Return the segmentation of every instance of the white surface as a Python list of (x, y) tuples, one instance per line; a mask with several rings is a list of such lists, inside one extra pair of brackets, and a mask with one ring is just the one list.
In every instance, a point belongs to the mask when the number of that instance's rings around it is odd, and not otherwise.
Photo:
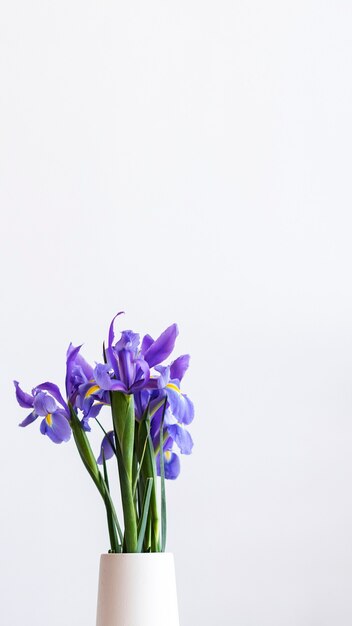
[(1, 319), (2, 372), (1, 379), (1, 622), (9, 626), (94, 626), (99, 556), (107, 547), (104, 509), (71, 444), (56, 447), (38, 433), (39, 423), (20, 431), (16, 425), (25, 414), (14, 401), (11, 379), (18, 378), (26, 389), (47, 378), (63, 385), (65, 351), (69, 341), (84, 343), (87, 358), (98, 359), (111, 317), (123, 307), (127, 313), (123, 327), (158, 333), (175, 320), (181, 330), (177, 352), (191, 351), (193, 364), (183, 387), (194, 399), (198, 413), (192, 432), (196, 444), (193, 457), (183, 459), (180, 481), (168, 485), (169, 549), (175, 552), (182, 626), (350, 626), (352, 622), (352, 483), (351, 110), (352, 4), (347, 1), (246, 2), (185, 0), (157, 2), (11, 0), (0, 5), (0, 93)]
[(173, 555), (169, 553), (157, 554), (105, 554), (101, 556), (100, 564), (97, 618), (97, 626), (162, 626), (166, 623), (170, 626), (179, 626), (174, 560)]

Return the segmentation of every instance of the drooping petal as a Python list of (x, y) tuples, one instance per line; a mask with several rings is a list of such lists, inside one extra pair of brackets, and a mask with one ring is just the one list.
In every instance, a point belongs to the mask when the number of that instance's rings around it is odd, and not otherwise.
[(96, 404), (91, 404), (91, 405), (87, 412), (83, 417), (81, 422), (82, 426), (85, 431), (89, 432), (91, 431), (91, 427), (88, 420), (96, 418), (99, 414), (101, 410), (104, 405), (103, 403), (94, 403)]
[(92, 419), (97, 417), (105, 404), (103, 403), (97, 402), (99, 403), (94, 403), (89, 410), (89, 411), (85, 417), (88, 419)]
[(177, 335), (178, 335), (178, 329), (177, 324), (173, 324), (165, 330), (150, 346), (145, 352), (144, 357), (150, 367), (152, 367), (158, 364), (163, 362), (171, 353), (173, 351)]
[(55, 412), (57, 408), (56, 402), (53, 398), (42, 391), (39, 391), (34, 397), (34, 401), (33, 403), (35, 412), (40, 416), (46, 416), (47, 414), (51, 414)]
[(170, 369), (170, 379), (176, 379), (182, 382), (182, 379), (189, 366), (190, 359), (190, 355), (186, 354), (179, 357), (171, 364)]
[(172, 413), (180, 423), (189, 424), (191, 423), (194, 417), (194, 407), (192, 402), (186, 394), (182, 394), (178, 386), (174, 383), (169, 383), (166, 388), (167, 393)]
[(19, 405), (24, 408), (33, 408), (33, 396), (23, 391), (20, 387), (18, 381), (13, 381), (15, 386), (16, 392), (16, 398)]
[(33, 422), (38, 418), (38, 414), (36, 414), (33, 410), (19, 425), (19, 426), (24, 427), (28, 426), (29, 424)]
[(71, 428), (69, 423), (67, 419), (63, 414), (57, 411), (50, 416), (48, 416), (42, 420), (40, 428), (42, 434), (46, 435), (55, 443), (59, 443), (66, 442), (70, 439), (71, 435)]
[(91, 432), (91, 427), (89, 423), (89, 419), (88, 418), (84, 416), (81, 421), (81, 425), (83, 430), (86, 432)]
[(50, 382), (46, 382), (37, 386), (36, 389), (44, 390), (49, 392), (65, 409), (67, 413), (68, 416), (69, 414), (68, 406), (62, 396), (59, 387), (55, 384)]
[(109, 431), (104, 437), (101, 444), (101, 449), (100, 454), (97, 460), (98, 465), (99, 464), (103, 464), (103, 453), (104, 451), (105, 460), (107, 460), (111, 458), (115, 453), (113, 448), (115, 444), (114, 433), (113, 431)]
[[(176, 453), (169, 451), (164, 451), (164, 470), (165, 478), (169, 480), (175, 480), (179, 476), (180, 472), (180, 461), (178, 456)], [(156, 460), (157, 473), (160, 477), (160, 456), (158, 453)]]
[(178, 447), (181, 453), (188, 455), (192, 453), (193, 443), (192, 437), (188, 431), (183, 427), (177, 424), (167, 426), (167, 431), (169, 435), (170, 435)]
[(193, 403), (190, 399), (186, 394), (182, 394), (183, 396), (184, 406), (184, 410), (183, 414), (182, 423), (188, 425), (193, 421), (194, 417), (194, 407)]

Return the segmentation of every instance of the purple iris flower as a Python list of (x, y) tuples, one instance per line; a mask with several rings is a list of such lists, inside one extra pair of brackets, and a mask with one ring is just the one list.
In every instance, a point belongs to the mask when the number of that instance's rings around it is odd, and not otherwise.
[(91, 431), (89, 420), (98, 416), (103, 406), (109, 403), (108, 393), (103, 391), (95, 382), (93, 367), (84, 359), (80, 353), (81, 346), (74, 347), (71, 343), (67, 351), (66, 374), (66, 387), (67, 395), (74, 408), (81, 410), (83, 414), (82, 423), (84, 430)]
[[(181, 393), (180, 385), (184, 375), (188, 368), (190, 359), (189, 355), (182, 355), (167, 366), (160, 365), (173, 351), (178, 332), (177, 324), (172, 324), (155, 340), (149, 335), (145, 335), (140, 344), (140, 336), (131, 330), (122, 331), (120, 339), (115, 343), (114, 328), (115, 319), (122, 313), (118, 313), (111, 322), (106, 353), (106, 363), (97, 364), (92, 375), (93, 393), (101, 391), (105, 393), (115, 390), (134, 395), (135, 415), (137, 421), (141, 420), (147, 408), (151, 419), (151, 436), (155, 450), (159, 450), (161, 421), (164, 413), (164, 434), (166, 438), (164, 445), (165, 477), (171, 479), (177, 478), (180, 470), (180, 460), (173, 447), (178, 447), (181, 454), (191, 455), (193, 442), (190, 434), (185, 427), (192, 422), (194, 415), (193, 404), (186, 394)], [(98, 463), (103, 463), (103, 453), (106, 460), (114, 456), (114, 431), (107, 432), (102, 441)], [(157, 451), (156, 458), (158, 472), (160, 472), (160, 455)], [(156, 375), (150, 375), (150, 368), (154, 368)], [(83, 384), (79, 388), (82, 392), (85, 388)], [(167, 404), (164, 412), (165, 399)], [(90, 386), (86, 382), (88, 391)]]
[(110, 326), (108, 338), (108, 346), (106, 351), (107, 363), (97, 365), (94, 371), (94, 379), (101, 389), (108, 391), (115, 390), (130, 394), (138, 392), (149, 385), (150, 377), (150, 368), (164, 361), (172, 352), (178, 332), (177, 324), (173, 324), (162, 333), (155, 341), (147, 334), (144, 338), (139, 349), (140, 339), (139, 335), (130, 330), (122, 331), (120, 339), (114, 345), (114, 320), (123, 312), (119, 312), (113, 319)]
[(40, 427), (41, 434), (48, 436), (54, 443), (61, 443), (70, 439), (71, 433), (71, 428), (69, 422), (69, 411), (66, 403), (62, 397), (58, 387), (52, 383), (47, 382), (40, 385), (33, 389), (32, 394), (28, 394), (21, 389), (18, 382), (14, 380), (17, 401), (22, 408), (32, 409), (30, 413), (20, 424), (21, 427), (25, 427), (36, 420), (39, 417), (43, 417)]
[[(157, 380), (158, 390), (152, 393), (150, 401), (156, 403), (158, 398), (167, 398), (166, 409), (164, 415), (164, 431), (168, 436), (166, 447), (164, 446), (165, 478), (176, 478), (180, 470), (180, 463), (177, 455), (173, 450), (175, 444), (181, 453), (188, 455), (192, 453), (193, 445), (193, 441), (191, 436), (185, 426), (191, 423), (194, 417), (194, 409), (193, 404), (186, 394), (183, 394), (180, 389), (180, 384), (189, 365), (190, 355), (182, 355), (169, 366), (157, 366), (155, 369), (159, 372), (160, 376)], [(151, 434), (155, 449), (159, 449), (160, 437), (160, 431), (163, 411), (163, 407), (160, 407), (153, 416), (151, 424)], [(157, 467), (159, 473), (160, 471), (160, 457), (158, 454), (157, 459)]]

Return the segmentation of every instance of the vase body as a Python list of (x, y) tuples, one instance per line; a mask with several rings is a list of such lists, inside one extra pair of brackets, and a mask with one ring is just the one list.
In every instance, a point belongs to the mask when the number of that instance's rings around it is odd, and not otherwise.
[(99, 578), (97, 616), (97, 626), (179, 626), (174, 559), (172, 553), (150, 553), (128, 554), (101, 554)]

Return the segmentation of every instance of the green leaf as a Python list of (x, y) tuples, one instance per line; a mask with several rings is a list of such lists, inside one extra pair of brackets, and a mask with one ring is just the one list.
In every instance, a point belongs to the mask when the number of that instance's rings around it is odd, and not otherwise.
[(112, 500), (107, 486), (103, 477), (100, 472), (86, 433), (83, 429), (79, 420), (71, 404), (69, 402), (70, 416), (71, 416), (70, 423), (77, 449), (84, 464), (100, 493), (104, 501), (108, 514), (108, 509), (114, 521), (119, 538), (122, 545), (123, 536)]
[(145, 455), (146, 449), (147, 449), (148, 439), (150, 432), (150, 426), (148, 422), (147, 425), (147, 432), (144, 443), (142, 451), (140, 458), (138, 462), (138, 467), (135, 478), (133, 486), (133, 496), (135, 497), (138, 482)]
[(135, 422), (134, 399), (132, 394), (125, 394), (119, 391), (111, 391), (111, 406), (114, 428), (117, 435), (121, 450), (124, 465), (127, 473), (128, 478), (132, 483), (132, 470), (133, 460), (134, 440)]
[(141, 552), (142, 550), (145, 534), (148, 516), (150, 504), (152, 490), (153, 484), (153, 479), (148, 477), (146, 484), (145, 492), (143, 501), (142, 514), (138, 528), (137, 552)]
[(165, 402), (162, 417), (160, 429), (160, 439), (159, 443), (160, 453), (160, 467), (161, 489), (161, 552), (165, 552), (166, 545), (167, 523), (166, 501), (165, 480), (164, 453), (164, 420), (166, 408), (167, 401), (165, 398)]
[(134, 441), (135, 421), (133, 396), (121, 393), (122, 392), (110, 391), (112, 416), (115, 436), (115, 442), (120, 484), (121, 495), (125, 529), (124, 546), (124, 550), (131, 553), (136, 552), (137, 542), (137, 517), (132, 488)]
[[(110, 507), (106, 507), (107, 509), (107, 517), (109, 534), (111, 547), (111, 552), (121, 552), (121, 548), (118, 542), (115, 524), (113, 518), (112, 513)], [(104, 478), (107, 488), (108, 492), (110, 493), (109, 481), (104, 450), (102, 451), (103, 461)]]
[(139, 426), (139, 440), (138, 444), (139, 456), (141, 457), (145, 439), (147, 438), (147, 445), (141, 469), (141, 479), (142, 489), (145, 488), (146, 482), (148, 478), (153, 478), (153, 487), (151, 497), (150, 510), (148, 524), (147, 534), (151, 539), (151, 552), (160, 552), (159, 537), (159, 516), (157, 492), (157, 480), (155, 458), (155, 453), (152, 440), (148, 429), (149, 417), (148, 411), (146, 411)]

